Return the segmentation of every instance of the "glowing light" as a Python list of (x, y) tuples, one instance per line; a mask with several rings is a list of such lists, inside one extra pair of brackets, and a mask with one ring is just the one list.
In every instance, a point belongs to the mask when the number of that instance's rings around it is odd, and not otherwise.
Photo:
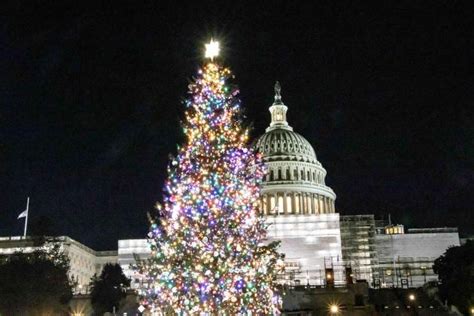
[(329, 308), (329, 310), (331, 314), (335, 314), (339, 313), (339, 306), (336, 304), (331, 304)]
[(215, 41), (212, 38), (208, 44), (205, 44), (205, 56), (206, 58), (210, 58), (212, 60), (219, 55), (220, 51), (220, 46), (219, 42)]
[(414, 294), (410, 294), (409, 296), (409, 300), (412, 301), (414, 301), (416, 298)]

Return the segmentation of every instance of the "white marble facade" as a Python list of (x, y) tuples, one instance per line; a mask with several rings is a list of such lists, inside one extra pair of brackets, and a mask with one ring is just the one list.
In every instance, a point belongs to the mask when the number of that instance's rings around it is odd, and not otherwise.
[(340, 229), (339, 214), (335, 213), (328, 214), (298, 215), (267, 216), (266, 222), (269, 224), (268, 231), (268, 241), (281, 241), (280, 251), (285, 254), (286, 274), (286, 283), (320, 285), (324, 285), (324, 269), (337, 265), (342, 264), (341, 242)]

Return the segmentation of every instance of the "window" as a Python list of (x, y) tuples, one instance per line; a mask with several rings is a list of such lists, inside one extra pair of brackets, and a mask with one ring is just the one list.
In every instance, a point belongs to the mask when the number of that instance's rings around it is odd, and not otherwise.
[(270, 172), (270, 181), (273, 181), (274, 179), (274, 173), (272, 169)]
[(282, 170), (280, 169), (278, 169), (278, 179), (276, 180), (282, 180)]
[(286, 179), (289, 180), (291, 179), (290, 171), (289, 167), (287, 170), (286, 168)]
[(279, 196), (278, 199), (278, 203), (277, 208), (278, 214), (284, 214), (284, 201), (283, 196)]
[(301, 171), (301, 180), (305, 180), (304, 176), (304, 172), (302, 169)]
[(286, 196), (286, 203), (287, 211), (290, 215), (291, 214), (294, 212), (292, 208), (292, 197), (290, 196)]
[(277, 202), (273, 196), (271, 196), (270, 199), (270, 205), (269, 214), (275, 214), (275, 212), (276, 202)]

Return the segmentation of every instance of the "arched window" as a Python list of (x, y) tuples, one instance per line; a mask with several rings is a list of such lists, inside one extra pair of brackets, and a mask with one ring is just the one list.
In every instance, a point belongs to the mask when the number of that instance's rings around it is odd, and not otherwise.
[(291, 178), (290, 170), (288, 167), (286, 170), (286, 180), (290, 180)]
[(280, 167), (278, 170), (278, 179), (276, 180), (282, 180), (282, 171)]
[(270, 170), (270, 181), (273, 181), (274, 179), (274, 171), (272, 170)]
[(305, 180), (304, 176), (304, 172), (302, 169), (301, 171), (301, 180)]
[(310, 181), (311, 181), (310, 172), (311, 171), (307, 171), (307, 180)]
[(297, 169), (294, 169), (294, 179), (292, 180), (298, 180), (298, 174)]

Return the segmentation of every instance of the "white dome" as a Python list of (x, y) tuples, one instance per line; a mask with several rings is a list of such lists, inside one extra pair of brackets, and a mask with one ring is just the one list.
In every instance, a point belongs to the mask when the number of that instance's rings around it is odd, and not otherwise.
[(325, 185), (326, 171), (317, 159), (315, 151), (309, 142), (301, 135), (293, 131), (292, 127), (288, 125), (286, 118), (287, 107), (283, 103), (281, 99), (281, 88), (278, 82), (275, 86), (275, 101), (269, 109), (271, 114), (271, 122), (265, 133), (257, 139), (254, 145), (257, 151), (262, 153), (268, 172), (262, 184), (262, 208), (265, 214), (312, 214), (335, 213), (334, 201), (336, 196), (332, 189)]
[(255, 146), (259, 152), (263, 154), (267, 161), (279, 161), (283, 160), (294, 161), (301, 161), (313, 163), (317, 163), (316, 153), (310, 143), (301, 135), (293, 131), (286, 129), (277, 128), (269, 131), (262, 135), (256, 142)]

